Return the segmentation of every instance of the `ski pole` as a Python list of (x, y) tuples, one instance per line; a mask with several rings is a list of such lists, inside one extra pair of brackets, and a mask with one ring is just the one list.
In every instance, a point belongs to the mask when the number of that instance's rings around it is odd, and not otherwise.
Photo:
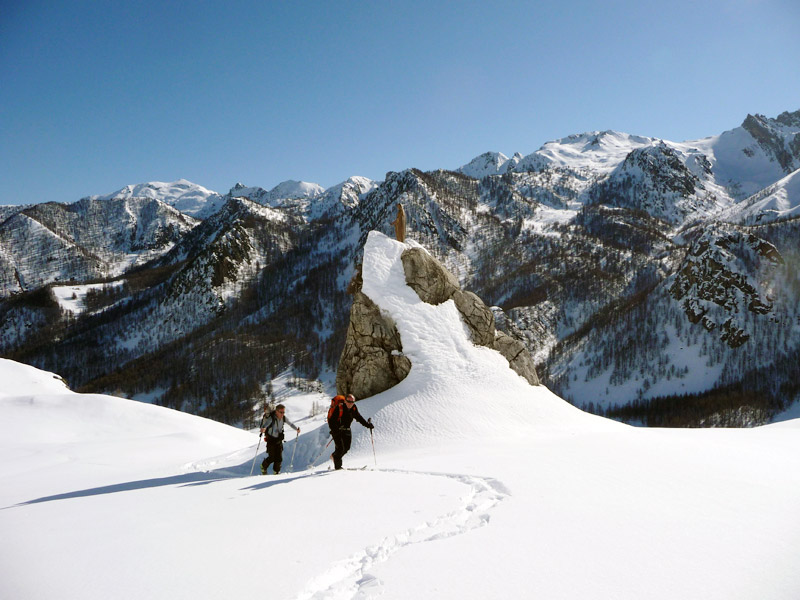
[[(250, 476), (252, 476), (253, 471), (255, 462), (258, 455), (258, 452), (260, 447), (260, 443), (262, 435), (261, 431), (259, 431), (259, 438), (256, 451), (251, 467)], [(260, 430), (263, 426), (266, 415), (266, 411), (262, 417), (262, 419), (259, 428)]]
[(328, 442), (325, 446), (310, 464), (312, 468), (316, 462), (322, 455), (333, 440), (332, 435)]
[(296, 434), (295, 445), (294, 445), (291, 459), (290, 464), (289, 471), (292, 472), (293, 468), (293, 462), (297, 445), (299, 435), (299, 431), (296, 431)]
[[(373, 434), (373, 430), (374, 429), (370, 428), (370, 433), (372, 445), (375, 467), (377, 467), (377, 462), (376, 458), (374, 440)], [(372, 423), (371, 418), (369, 418), (368, 421), (371, 425)]]

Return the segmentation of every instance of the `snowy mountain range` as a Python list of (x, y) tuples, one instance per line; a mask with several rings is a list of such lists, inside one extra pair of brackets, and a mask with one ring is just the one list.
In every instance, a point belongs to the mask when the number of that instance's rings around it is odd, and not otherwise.
[(184, 214), (198, 218), (203, 218), (215, 212), (224, 202), (223, 197), (218, 194), (191, 182), (182, 179), (171, 183), (155, 182), (127, 186), (110, 194), (98, 196), (90, 196), (87, 200), (106, 200), (140, 198), (157, 200), (171, 206)]
[[(360, 259), (369, 230), (390, 233), (398, 202), (406, 208), (409, 236), (425, 246), (494, 310), (498, 328), (525, 341), (537, 361), (544, 383), (577, 405), (644, 423), (669, 417), (688, 424), (765, 422), (796, 400), (800, 343), (800, 286), (798, 282), (800, 111), (771, 118), (749, 114), (740, 126), (716, 136), (680, 143), (610, 131), (584, 133), (549, 142), (528, 156), (485, 153), (455, 171), (391, 171), (381, 183), (356, 176), (326, 191), (315, 184), (289, 181), (269, 190), (237, 184), (224, 196), (185, 181), (143, 184), (68, 205), (51, 203), (3, 210), (0, 234), (0, 353), (65, 375), (72, 384), (93, 391), (115, 391), (233, 422), (262, 394), (269, 377), (290, 367), (311, 379), (336, 366), (350, 307), (346, 289)], [(71, 307), (83, 302), (84, 312), (63, 311), (53, 287), (75, 285)]]
[(75, 280), (82, 281), (119, 276), (130, 268), (143, 264), (168, 250), (199, 222), (160, 200), (143, 197), (122, 197), (110, 199), (83, 199), (71, 205), (49, 203), (34, 205), (12, 214), (0, 224), (0, 297), (37, 289), (54, 281)]

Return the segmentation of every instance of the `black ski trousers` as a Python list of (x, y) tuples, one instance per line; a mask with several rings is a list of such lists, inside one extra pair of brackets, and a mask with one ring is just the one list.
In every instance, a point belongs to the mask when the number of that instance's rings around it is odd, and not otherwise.
[(275, 474), (279, 473), (281, 468), (282, 460), (283, 444), (281, 438), (275, 438), (265, 434), (267, 447), (267, 455), (262, 464), (262, 468), (266, 471), (270, 464), (273, 464), (273, 469)]
[(335, 469), (342, 469), (342, 458), (350, 449), (352, 438), (351, 430), (347, 428), (345, 429), (340, 429), (337, 431), (332, 431), (332, 435), (335, 445), (335, 450), (332, 455)]

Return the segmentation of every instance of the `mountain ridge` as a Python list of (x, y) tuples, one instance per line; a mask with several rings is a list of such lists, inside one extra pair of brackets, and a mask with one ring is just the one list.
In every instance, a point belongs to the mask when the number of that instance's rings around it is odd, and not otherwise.
[[(10, 249), (20, 245), (8, 232), (17, 215), (26, 218), (31, 208), (14, 212), (0, 225), (0, 282), (7, 282), (0, 308), (0, 351), (64, 375), (93, 391), (121, 388), (130, 396), (147, 393), (166, 404), (227, 420), (241, 418), (243, 407), (259, 396), (270, 374), (291, 367), (312, 378), (335, 365), (343, 344), (349, 300), (344, 290), (356, 271), (369, 231), (391, 233), (398, 202), (404, 206), (409, 234), (455, 274), (463, 288), (479, 295), (492, 307), (498, 327), (526, 343), (548, 387), (579, 405), (609, 408), (647, 400), (658, 394), (704, 393), (723, 385), (744, 385), (770, 415), (797, 397), (791, 358), (798, 348), (797, 228), (795, 172), (786, 175), (770, 140), (764, 147), (743, 125), (718, 136), (680, 143), (608, 131), (576, 135), (551, 142), (526, 157), (484, 153), (458, 171), (390, 171), (382, 183), (355, 176), (327, 190), (291, 181), (279, 193), (236, 185), (215, 212), (195, 221), (154, 198), (147, 201), (186, 223), (169, 244), (156, 245), (159, 236), (135, 238), (157, 249), (149, 258), (96, 269), (48, 270), (60, 281), (116, 278), (116, 288), (92, 298), (93, 307), (72, 323), (59, 316), (45, 288), (20, 286), (19, 261)], [(43, 265), (95, 260), (103, 245), (81, 246), (68, 218), (39, 233), (70, 242), (69, 248), (29, 254)], [(775, 119), (760, 118), (758, 123), (782, 140), (778, 145), (793, 155), (800, 113), (786, 113)], [(116, 351), (104, 368), (81, 364), (104, 359), (90, 349), (111, 335)], [(231, 373), (212, 385), (203, 373), (223, 366)], [(189, 382), (178, 382), (159, 362), (187, 371)], [(776, 359), (769, 364), (746, 350), (767, 347)], [(124, 200), (83, 200), (106, 209)], [(78, 209), (61, 207), (38, 210), (67, 215)], [(760, 180), (768, 185), (744, 196)], [(751, 248), (774, 248), (762, 257)]]

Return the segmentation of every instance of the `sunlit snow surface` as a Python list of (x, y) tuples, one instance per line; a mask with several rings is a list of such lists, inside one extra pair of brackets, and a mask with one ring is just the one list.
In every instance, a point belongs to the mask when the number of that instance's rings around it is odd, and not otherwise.
[[(399, 256), (407, 246), (372, 232), (365, 251), (363, 290), (395, 321), (413, 367), (408, 377), (392, 390), (358, 403), (361, 412), (375, 422), (374, 437), (354, 423), (354, 446), (344, 465), (367, 470), (327, 472), (327, 433), (320, 416), (307, 417), (287, 403), (303, 433), (285, 445), (283, 470), (288, 471), (294, 451), (293, 473), (250, 477), (257, 436), (175, 411), (107, 396), (72, 394), (54, 376), (2, 359), (0, 368), (0, 597), (25, 599), (190, 598), (434, 598), (795, 599), (800, 597), (800, 428), (797, 420), (752, 430), (664, 430), (632, 428), (581, 413), (541, 387), (528, 387), (495, 352), (472, 345), (452, 303), (427, 306), (405, 285)], [(303, 469), (310, 460), (321, 455), (319, 468)]]
[(91, 291), (101, 291), (107, 288), (116, 287), (123, 285), (121, 281), (108, 284), (103, 283), (97, 284), (65, 285), (59, 286), (53, 286), (50, 288), (61, 309), (77, 316), (86, 310), (86, 296)]

